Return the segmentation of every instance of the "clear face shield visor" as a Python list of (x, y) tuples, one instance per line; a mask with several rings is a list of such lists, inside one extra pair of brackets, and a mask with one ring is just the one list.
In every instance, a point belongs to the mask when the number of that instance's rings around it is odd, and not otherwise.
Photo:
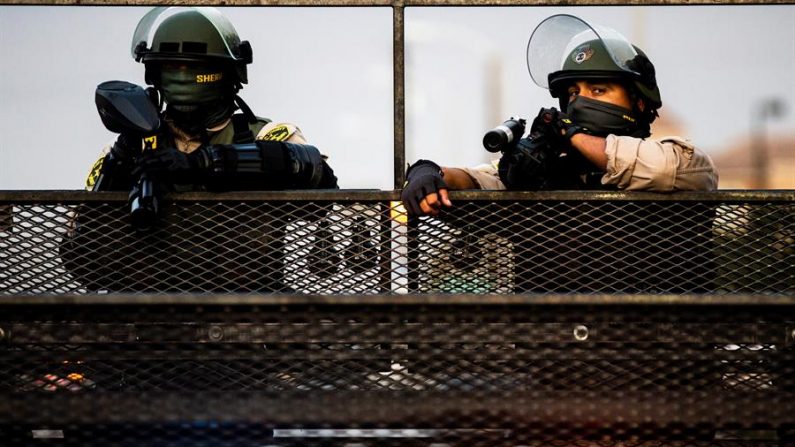
[(541, 22), (533, 31), (527, 45), (527, 67), (533, 81), (540, 87), (549, 89), (549, 75), (562, 70), (573, 51), (587, 42), (599, 41), (608, 54), (610, 63), (604, 65), (603, 70), (637, 75), (638, 73), (628, 67), (628, 63), (637, 55), (635, 48), (626, 38), (613, 29), (596, 25), (592, 26), (578, 17), (565, 14), (551, 16)]

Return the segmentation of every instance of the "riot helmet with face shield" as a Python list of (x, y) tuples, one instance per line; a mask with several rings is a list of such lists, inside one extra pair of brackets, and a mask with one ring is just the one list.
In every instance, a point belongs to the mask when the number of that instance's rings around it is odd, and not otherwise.
[[(555, 15), (546, 19), (536, 27), (531, 36), (527, 48), (527, 65), (532, 79), (539, 86), (549, 89), (552, 96), (559, 99), (561, 110), (570, 114), (582, 113), (595, 129), (602, 128), (594, 134), (602, 135), (612, 133), (644, 137), (649, 135), (648, 126), (653, 122), (662, 103), (654, 66), (644, 52), (630, 43), (618, 31), (600, 26), (592, 26), (577, 17), (569, 15)], [(567, 89), (573, 82), (582, 80), (615, 82), (624, 86), (633, 98), (631, 112), (613, 105), (606, 105), (587, 98), (576, 98), (571, 105)], [(643, 108), (637, 107), (638, 99), (642, 100)]]
[(231, 22), (214, 7), (157, 7), (144, 16), (139, 23), (134, 34), (131, 51), (135, 60), (144, 63), (146, 68), (145, 79), (148, 84), (154, 85), (167, 105), (167, 116), (171, 117), (179, 127), (189, 131), (197, 131), (220, 123), (231, 115), (235, 109), (236, 94), (247, 81), (246, 65), (252, 62), (251, 45), (246, 41), (241, 41)]

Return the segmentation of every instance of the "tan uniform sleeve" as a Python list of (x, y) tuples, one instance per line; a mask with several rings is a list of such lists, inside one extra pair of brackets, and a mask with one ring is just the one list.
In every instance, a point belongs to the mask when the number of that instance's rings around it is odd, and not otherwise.
[(469, 175), (480, 189), (489, 190), (505, 190), (506, 187), (499, 177), (497, 166), (497, 160), (494, 160), (492, 163), (475, 166), (474, 167), (460, 168)]
[(606, 172), (602, 179), (603, 185), (613, 185), (623, 190), (637, 190), (661, 192), (686, 191), (707, 191), (717, 189), (718, 179), (717, 171), (710, 157), (685, 139), (678, 137), (667, 137), (659, 141), (622, 136), (609, 135), (606, 140), (606, 153), (608, 160)]

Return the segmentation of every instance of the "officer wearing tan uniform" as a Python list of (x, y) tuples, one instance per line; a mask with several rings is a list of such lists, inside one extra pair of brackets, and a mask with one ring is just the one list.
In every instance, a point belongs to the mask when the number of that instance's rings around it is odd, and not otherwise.
[(650, 139), (650, 127), (662, 103), (653, 65), (645, 54), (612, 29), (592, 26), (573, 16), (557, 15), (545, 20), (536, 28), (528, 44), (528, 66), (532, 79), (559, 100), (560, 109), (542, 109), (533, 122), (528, 134), (491, 164), (465, 168), (441, 167), (429, 160), (420, 160), (409, 168), (402, 198), (409, 213), (416, 215), (435, 215), (444, 207), (452, 206), (447, 194), (447, 189), (512, 189), (516, 190), (603, 189), (667, 192), (690, 190), (715, 190), (719, 177), (711, 158), (686, 139), (676, 136)]

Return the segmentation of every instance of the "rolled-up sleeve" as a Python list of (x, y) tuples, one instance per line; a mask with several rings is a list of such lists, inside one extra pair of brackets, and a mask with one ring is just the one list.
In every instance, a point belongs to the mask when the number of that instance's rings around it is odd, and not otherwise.
[(647, 139), (609, 135), (606, 140), (606, 153), (608, 161), (605, 174), (602, 179), (602, 184), (615, 186), (619, 189), (664, 192), (671, 192), (679, 190), (713, 190), (717, 188), (718, 176), (714, 165), (709, 156), (686, 140), (679, 137), (667, 137), (659, 141)]
[(461, 168), (462, 170), (468, 174), (479, 188), (485, 190), (505, 190), (506, 188), (505, 184), (500, 180), (498, 170), (496, 165), (499, 162), (495, 161), (490, 164), (484, 164), (472, 167)]

